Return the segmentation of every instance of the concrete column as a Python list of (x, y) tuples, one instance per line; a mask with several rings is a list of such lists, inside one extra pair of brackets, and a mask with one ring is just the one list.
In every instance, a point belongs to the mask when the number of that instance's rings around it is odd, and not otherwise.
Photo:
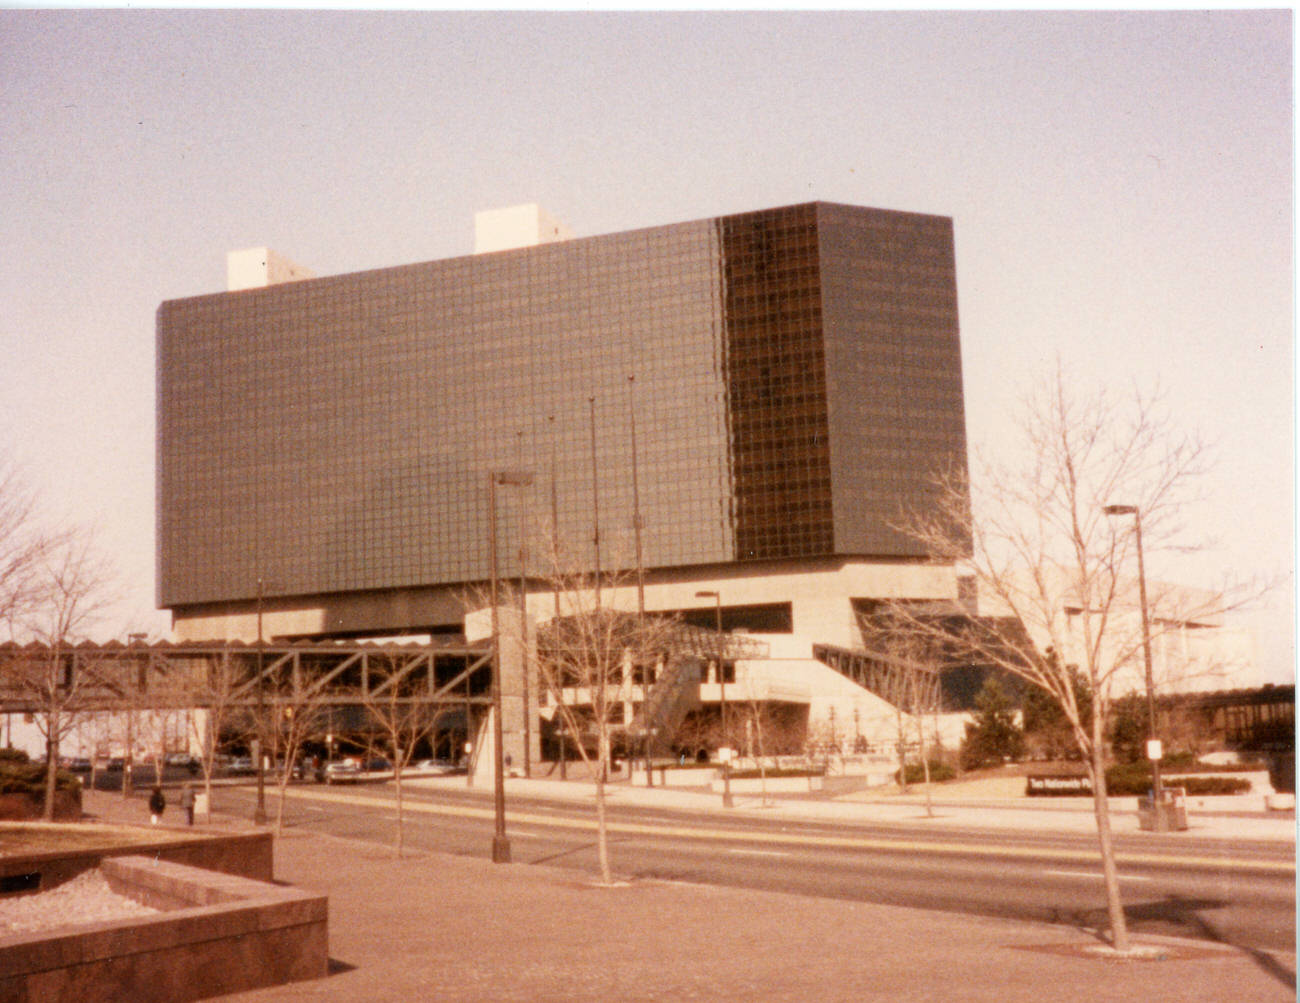
[[(540, 761), (539, 720), (537, 709), (538, 677), (535, 636), (535, 624), (529, 623), (525, 632), (523, 616), (519, 609), (501, 607), (498, 611), (500, 650), (503, 745), (507, 776), (513, 771), (522, 775), (525, 759), (525, 741), (528, 745), (529, 758), (534, 765)], [(529, 691), (533, 695), (528, 707), (529, 721), (525, 721), (525, 673), (527, 673)]]

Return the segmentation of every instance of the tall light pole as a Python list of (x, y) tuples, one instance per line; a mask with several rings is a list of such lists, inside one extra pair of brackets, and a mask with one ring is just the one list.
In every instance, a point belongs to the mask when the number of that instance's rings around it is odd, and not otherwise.
[[(723, 666), (724, 647), (722, 629), (722, 609), (720, 593), (714, 589), (695, 592), (696, 598), (711, 598), (715, 599), (717, 647), (716, 668), (720, 689), (720, 713), (722, 729), (722, 739), (724, 743), (728, 742), (728, 728), (725, 683), (725, 672)], [(722, 764), (724, 786), (723, 795), (723, 806), (728, 808), (734, 805), (730, 787), (730, 761), (729, 756)]]
[(1133, 515), (1134, 521), (1139, 577), (1139, 595), (1141, 611), (1146, 692), (1148, 713), (1147, 746), (1147, 755), (1152, 764), (1153, 788), (1157, 825), (1162, 832), (1165, 828), (1160, 763), (1162, 752), (1157, 735), (1157, 731), (1149, 618), (1144, 566), (1140, 510), (1136, 505), (1108, 505), (1103, 510), (1109, 517)]
[[(559, 547), (559, 517), (556, 444), (555, 440), (554, 415), (550, 415), (547, 420), (550, 431), (551, 453), (551, 486), (551, 538), (550, 542), (552, 563), (558, 563)], [(558, 722), (559, 736), (559, 763), (561, 779), (567, 779), (566, 752), (566, 736), (564, 722), (564, 716), (562, 712), (554, 719)], [(560, 585), (557, 567), (552, 567), (552, 585), (554, 605), (554, 622), (558, 624), (561, 610)], [(561, 680), (561, 685), (555, 687), (554, 696), (558, 705), (563, 702), (563, 685)]]
[(258, 719), (256, 744), (257, 772), (257, 796), (253, 822), (257, 825), (265, 825), (267, 821), (265, 801), (264, 759), (263, 741), (265, 724), (265, 710), (263, 668), (264, 659), (263, 616), (263, 604), (264, 582), (260, 575), (257, 580), (257, 689)]
[[(628, 374), (628, 404), (631, 439), (632, 463), (633, 519), (637, 581), (638, 619), (638, 635), (644, 638), (645, 599), (643, 546), (642, 539), (642, 520), (639, 495), (638, 458), (634, 392), (635, 374)], [(648, 699), (650, 666), (642, 664), (634, 666), (633, 671), (641, 673), (643, 734), (642, 743), (647, 781), (647, 786), (653, 786), (653, 773), (650, 760), (650, 733), (645, 715)], [(629, 768), (629, 783), (632, 774)]]
[[(524, 733), (524, 778), (531, 778), (531, 717), (530, 710), (531, 690), (527, 659), (528, 643), (527, 581), (526, 577), (527, 551), (525, 540), (526, 531), (524, 507), (519, 506), (519, 546), (518, 550), (519, 590), (521, 621), (521, 643), (524, 654), (523, 689)], [(523, 433), (521, 429), (517, 434), (519, 445), (519, 455), (521, 462), (523, 457)]]
[(593, 521), (594, 581), (595, 604), (598, 611), (601, 606), (601, 562), (599, 522), (600, 518), (599, 501), (599, 478), (597, 462), (597, 448), (595, 406), (595, 397), (589, 397), (591, 448), (591, 459), (593, 483)]
[(494, 763), (494, 793), (495, 827), (492, 849), (493, 863), (509, 863), (511, 858), (510, 846), (505, 827), (504, 770), (504, 743), (503, 736), (498, 587), (497, 522), (496, 490), (497, 484), (509, 486), (527, 486), (532, 483), (533, 473), (524, 471), (490, 471), (488, 475), (489, 497), (489, 539), (491, 588), (492, 688)]

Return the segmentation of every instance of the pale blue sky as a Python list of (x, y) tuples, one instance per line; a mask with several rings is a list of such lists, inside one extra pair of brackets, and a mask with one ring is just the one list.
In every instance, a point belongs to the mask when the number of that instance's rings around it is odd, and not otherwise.
[(58, 513), (99, 524), (132, 589), (116, 628), (166, 626), (153, 609), (153, 312), (163, 299), (223, 290), (226, 251), (267, 244), (322, 275), (470, 253), (474, 210), (538, 200), (583, 236), (817, 199), (954, 216), (969, 431), (973, 445), (997, 448), (1009, 408), (1060, 359), (1082, 385), (1161, 386), (1179, 422), (1214, 441), (1217, 459), (1201, 505), (1188, 512), (1189, 537), (1219, 541), (1192, 564), (1164, 570), (1207, 581), (1214, 569), (1289, 579), (1257, 616), (1262, 676), (1279, 681), (1293, 676), (1294, 459), (1292, 22), (1290, 12), (1128, 13), (465, 14), (44, 11), (0, 10), (0, 401), (0, 433)]

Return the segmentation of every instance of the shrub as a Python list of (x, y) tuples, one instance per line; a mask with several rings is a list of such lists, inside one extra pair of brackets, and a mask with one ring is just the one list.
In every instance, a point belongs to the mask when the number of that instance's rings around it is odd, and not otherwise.
[(966, 724), (966, 734), (961, 747), (961, 761), (964, 769), (971, 770), (988, 765), (1000, 765), (1008, 759), (1018, 759), (1023, 753), (1023, 734), (1015, 719), (1015, 707), (1011, 698), (995, 676), (988, 676), (976, 698), (975, 720)]
[[(941, 782), (953, 779), (956, 775), (954, 768), (946, 763), (936, 760), (930, 760), (929, 764), (930, 781), (935, 782)], [(923, 783), (926, 779), (924, 766), (920, 763), (908, 763), (902, 773), (907, 784)], [(895, 782), (899, 782), (899, 771), (895, 772)]]
[(0, 748), (0, 764), (7, 763), (28, 763), (31, 759), (26, 751), (10, 747)]
[[(0, 793), (24, 793), (43, 797), (45, 786), (45, 768), (42, 764), (13, 760), (0, 760)], [(81, 782), (74, 774), (61, 770), (56, 772), (56, 788), (63, 790), (72, 790), (78, 788)]]

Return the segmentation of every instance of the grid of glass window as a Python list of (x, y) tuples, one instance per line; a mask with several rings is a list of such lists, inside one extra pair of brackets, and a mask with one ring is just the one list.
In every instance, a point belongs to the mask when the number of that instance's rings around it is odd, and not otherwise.
[(821, 287), (817, 256), (816, 206), (810, 205), (730, 217), (719, 220), (724, 278), (724, 326), (738, 558), (745, 559), (796, 557), (831, 553), (834, 549), (826, 394), (826, 369), (822, 342)]
[(924, 557), (918, 544), (898, 528), (908, 512), (925, 510), (938, 472), (965, 472), (966, 448), (952, 225), (949, 218), (898, 212), (864, 212), (846, 206), (819, 204), (820, 263), (823, 284), (827, 385), (837, 551)]
[[(253, 598), (260, 578), (266, 595), (352, 592), (477, 581), (487, 577), (487, 471), (525, 468), (536, 475), (532, 487), (497, 489), (502, 572), (517, 570), (520, 539), (535, 539), (555, 504), (560, 541), (579, 564), (591, 565), (598, 528), (603, 568), (630, 564), (633, 493), (632, 424), (646, 565), (664, 567), (850, 552), (905, 556), (905, 546), (871, 527), (916, 489), (916, 477), (901, 469), (953, 447), (916, 406), (947, 411), (941, 428), (963, 432), (949, 228), (935, 218), (811, 203), (795, 207), (163, 303), (159, 310), (158, 525), (160, 603), (175, 606)], [(901, 235), (893, 272), (859, 246), (881, 228)], [(917, 393), (875, 393), (900, 374)], [(891, 431), (860, 430), (863, 422), (891, 422)], [(927, 263), (947, 253), (947, 271)], [(928, 278), (900, 280), (917, 268)]]

